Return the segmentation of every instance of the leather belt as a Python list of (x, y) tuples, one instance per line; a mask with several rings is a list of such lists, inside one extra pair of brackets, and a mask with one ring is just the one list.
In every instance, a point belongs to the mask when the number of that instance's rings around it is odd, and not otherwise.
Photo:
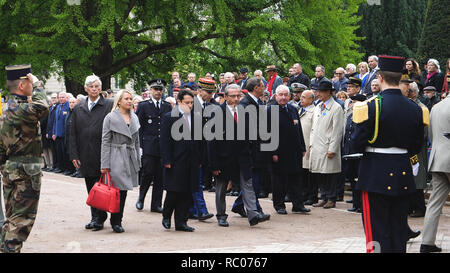
[(382, 148), (371, 147), (369, 146), (364, 150), (367, 152), (375, 153), (392, 154), (406, 154), (408, 153), (407, 149), (400, 148), (396, 147)]

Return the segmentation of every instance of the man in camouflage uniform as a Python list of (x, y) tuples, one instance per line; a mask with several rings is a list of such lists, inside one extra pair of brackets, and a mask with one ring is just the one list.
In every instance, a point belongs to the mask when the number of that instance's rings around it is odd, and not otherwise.
[(39, 121), (48, 114), (48, 106), (45, 94), (41, 92), (33, 92), (33, 84), (39, 80), (31, 74), (31, 65), (6, 66), (7, 82), (11, 95), (7, 103), (7, 107), (0, 119), (0, 168), (2, 175), (6, 218), (2, 228), (0, 251), (5, 252), (20, 252), (23, 243), (30, 233), (36, 217), (41, 185), (41, 168), (43, 164), (41, 156), (42, 151), (41, 136)]

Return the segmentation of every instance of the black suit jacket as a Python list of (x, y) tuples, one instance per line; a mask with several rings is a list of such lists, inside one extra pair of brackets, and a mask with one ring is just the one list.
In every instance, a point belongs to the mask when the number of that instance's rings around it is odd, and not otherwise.
[[(271, 159), (272, 170), (276, 173), (297, 173), (301, 171), (303, 154), (306, 150), (300, 119), (297, 111), (294, 106), (287, 104), (287, 111), (277, 104), (267, 108), (268, 114), (268, 123), (271, 131), (275, 130), (279, 130), (279, 144), (277, 149), (270, 154), (278, 156), (278, 162), (275, 164)], [(278, 128), (274, 127), (275, 125), (271, 123), (271, 110), (275, 105), (279, 106), (279, 117), (278, 122), (279, 126)]]
[(170, 103), (166, 102), (161, 99), (161, 104), (159, 110), (157, 108), (155, 104), (152, 99), (146, 101), (140, 102), (136, 111), (136, 114), (138, 117), (140, 125), (139, 134), (140, 140), (140, 144), (143, 151), (143, 155), (160, 156), (160, 144), (159, 146), (161, 123), (161, 117), (166, 113), (172, 110)]
[[(238, 183), (240, 173), (242, 173), (245, 179), (249, 179), (251, 176), (251, 169), (253, 165), (251, 153), (251, 143), (247, 138), (244, 140), (237, 140), (237, 126), (236, 122), (233, 122), (234, 126), (234, 139), (228, 140), (226, 138), (226, 132), (232, 128), (226, 128), (226, 114), (229, 119), (234, 120), (225, 103), (219, 106), (222, 109), (224, 118), (223, 123), (223, 140), (214, 139), (208, 143), (209, 147), (208, 152), (211, 171), (219, 170), (221, 171), (219, 178), (226, 180), (231, 180)], [(246, 123), (246, 132), (248, 129), (248, 123)]]
[[(161, 125), (161, 136), (160, 143), (162, 165), (170, 164), (171, 168), (164, 168), (163, 175), (163, 186), (165, 190), (179, 192), (193, 192), (198, 191), (199, 176), (200, 172), (201, 146), (201, 141), (195, 140), (193, 130), (190, 130), (190, 139), (175, 140), (171, 133), (172, 127), (176, 121), (183, 119), (182, 113), (176, 117), (172, 117), (170, 112), (163, 115)], [(191, 111), (191, 128), (194, 128), (196, 118), (194, 117), (195, 113)], [(184, 129), (181, 126), (180, 132)]]
[(103, 122), (106, 115), (111, 112), (114, 102), (110, 99), (104, 99), (100, 94), (100, 98), (97, 104), (89, 112), (88, 105), (88, 98), (76, 105), (73, 110), (72, 115), (72, 122), (70, 128), (70, 150), (70, 159), (73, 160), (75, 159), (80, 160), (81, 164), (80, 171), (84, 177), (93, 177), (100, 176), (101, 145), (102, 137)]

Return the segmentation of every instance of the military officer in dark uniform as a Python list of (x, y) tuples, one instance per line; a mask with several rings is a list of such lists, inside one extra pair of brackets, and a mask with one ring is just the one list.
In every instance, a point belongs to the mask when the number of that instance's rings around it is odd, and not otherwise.
[(136, 113), (138, 117), (141, 126), (139, 130), (140, 141), (142, 150), (142, 161), (141, 176), (138, 200), (135, 207), (139, 210), (143, 209), (144, 200), (151, 183), (153, 180), (152, 197), (150, 211), (162, 213), (162, 197), (163, 193), (162, 180), (162, 171), (160, 151), (160, 139), (161, 117), (166, 113), (172, 110), (171, 104), (163, 100), (162, 96), (166, 83), (163, 79), (155, 79), (148, 82), (152, 95), (150, 99), (139, 103)]
[(379, 56), (379, 71), (378, 78), (382, 92), (378, 95), (366, 101), (356, 103), (353, 108), (353, 120), (356, 124), (354, 134), (352, 134), (352, 144), (355, 151), (363, 154), (359, 168), (359, 178), (355, 188), (362, 191), (363, 223), (366, 236), (367, 252), (406, 252), (406, 243), (408, 239), (408, 227), (407, 222), (409, 199), (411, 194), (415, 192), (415, 186), (410, 158), (420, 152), (423, 144), (424, 124), (428, 122), (423, 114), (422, 109), (413, 102), (403, 96), (399, 88), (404, 58), (388, 56)]

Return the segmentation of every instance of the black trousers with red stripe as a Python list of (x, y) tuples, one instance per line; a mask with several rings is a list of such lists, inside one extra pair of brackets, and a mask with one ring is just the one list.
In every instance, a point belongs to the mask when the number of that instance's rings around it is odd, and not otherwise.
[(406, 245), (408, 238), (408, 225), (407, 220), (410, 195), (402, 196), (391, 196), (382, 194), (363, 191), (362, 194), (362, 204), (363, 210), (362, 217), (366, 238), (367, 252), (396, 253), (406, 253)]

